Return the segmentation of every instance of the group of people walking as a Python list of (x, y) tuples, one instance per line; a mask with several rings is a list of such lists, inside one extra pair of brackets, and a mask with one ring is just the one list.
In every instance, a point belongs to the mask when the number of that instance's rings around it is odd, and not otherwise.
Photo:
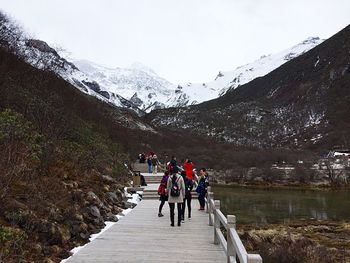
[(152, 151), (147, 154), (143, 153), (140, 153), (138, 157), (140, 163), (147, 163), (148, 165), (148, 172), (150, 173), (157, 174), (158, 170), (158, 166), (160, 165), (160, 162), (157, 156), (154, 152), (153, 153)]
[[(175, 203), (177, 208), (177, 225), (181, 227), (181, 223), (184, 223), (186, 206), (188, 211), (188, 219), (191, 220), (191, 211), (192, 191), (195, 186), (195, 180), (197, 180), (197, 176), (194, 169), (194, 165), (190, 159), (186, 159), (182, 168), (177, 165), (176, 157), (174, 155), (171, 160), (167, 164), (167, 170), (165, 171), (160, 183), (158, 190), (161, 202), (159, 206), (158, 216), (163, 217), (162, 210), (164, 205), (167, 200), (170, 210), (170, 216), (171, 226), (175, 226)], [(199, 210), (204, 210), (205, 202), (205, 196), (207, 189), (208, 184), (209, 186), (208, 176), (204, 167), (199, 170), (199, 177), (198, 184), (195, 191), (198, 193), (198, 198), (200, 205)]]

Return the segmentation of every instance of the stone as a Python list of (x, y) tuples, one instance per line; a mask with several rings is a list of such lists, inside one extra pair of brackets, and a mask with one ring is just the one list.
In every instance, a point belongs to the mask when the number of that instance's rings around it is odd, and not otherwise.
[(88, 229), (88, 225), (85, 223), (82, 223), (78, 224), (74, 224), (70, 226), (70, 231), (73, 236), (81, 235), (79, 234), (81, 233), (87, 233)]
[(43, 249), (42, 250), (42, 246), (38, 243), (37, 243), (33, 245), (32, 249), (35, 254), (41, 254)]
[(113, 204), (118, 203), (120, 200), (117, 195), (113, 192), (108, 192), (104, 195), (106, 196), (106, 200)]
[(99, 208), (95, 206), (92, 206), (88, 208), (88, 210), (89, 214), (95, 217), (101, 217), (101, 214)]
[(71, 192), (71, 196), (73, 201), (79, 202), (83, 200), (84, 200), (85, 196), (85, 193), (83, 191), (79, 190), (76, 190)]
[(86, 200), (90, 203), (95, 205), (99, 207), (102, 207), (103, 205), (102, 201), (99, 198), (96, 194), (90, 191), (90, 192), (87, 193)]
[(118, 222), (118, 217), (115, 215), (111, 213), (107, 213), (105, 218), (103, 218), (107, 221), (116, 222)]
[(115, 179), (108, 175), (102, 175), (102, 178), (105, 182), (112, 183), (116, 181)]
[(52, 238), (51, 237), (50, 243), (51, 245), (60, 244), (65, 244), (71, 237), (70, 231), (65, 227), (63, 226), (53, 226), (51, 229), (50, 234)]
[(79, 233), (79, 236), (84, 239), (88, 239), (90, 236), (90, 234), (88, 233)]
[(81, 222), (85, 220), (84, 219), (83, 215), (78, 213), (74, 213), (72, 217), (73, 220)]
[(51, 246), (51, 253), (54, 254), (58, 254), (61, 250), (62, 249), (58, 246), (56, 245), (52, 245), (54, 246)]

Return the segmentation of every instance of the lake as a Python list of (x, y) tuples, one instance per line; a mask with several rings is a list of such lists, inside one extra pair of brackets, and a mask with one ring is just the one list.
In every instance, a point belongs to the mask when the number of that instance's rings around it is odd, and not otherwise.
[(269, 189), (258, 189), (242, 187), (222, 186), (213, 186), (212, 189), (215, 199), (221, 200), (221, 211), (226, 215), (231, 214), (236, 216), (238, 224), (262, 224), (287, 223), (294, 220), (303, 219), (336, 220), (350, 220), (350, 190), (333, 190), (329, 191), (303, 190)]

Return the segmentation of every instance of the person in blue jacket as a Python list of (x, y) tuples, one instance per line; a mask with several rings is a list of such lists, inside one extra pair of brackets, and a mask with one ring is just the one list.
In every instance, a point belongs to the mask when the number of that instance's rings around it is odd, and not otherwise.
[(200, 206), (200, 209), (198, 210), (204, 210), (205, 206), (205, 197), (209, 183), (209, 178), (206, 172), (206, 170), (205, 168), (201, 168), (199, 171), (200, 178), (199, 181), (196, 191), (198, 194), (198, 198)]

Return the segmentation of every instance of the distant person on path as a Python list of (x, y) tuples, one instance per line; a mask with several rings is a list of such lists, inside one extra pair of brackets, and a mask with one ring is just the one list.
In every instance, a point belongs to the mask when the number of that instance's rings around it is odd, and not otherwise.
[(165, 171), (160, 183), (159, 187), (158, 188), (158, 193), (160, 196), (159, 200), (161, 201), (160, 205), (159, 206), (158, 217), (162, 217), (164, 216), (162, 213), (162, 209), (166, 201), (168, 201), (168, 197), (166, 189), (167, 188), (167, 184), (169, 176), (169, 172), (167, 171)]
[(194, 165), (191, 160), (187, 159), (186, 159), (183, 166), (185, 171), (186, 171), (186, 177), (191, 180), (193, 180), (193, 171)]
[(183, 223), (184, 223), (185, 213), (186, 208), (186, 204), (187, 202), (188, 212), (188, 218), (190, 221), (191, 217), (191, 204), (192, 196), (191, 192), (193, 188), (193, 181), (188, 178), (187, 179), (186, 172), (182, 170), (181, 175), (183, 177), (185, 186), (185, 195), (182, 206), (182, 214), (181, 218)]
[(206, 170), (205, 168), (201, 168), (199, 172), (200, 179), (199, 180), (198, 187), (197, 185), (196, 191), (198, 194), (198, 198), (200, 206), (200, 209), (198, 210), (204, 210), (205, 204), (205, 197), (207, 190), (208, 185), (209, 187), (209, 178), (206, 172)]
[(152, 173), (152, 157), (150, 156), (147, 157), (148, 171), (150, 173)]
[(185, 186), (184, 181), (182, 177), (176, 173), (174, 173), (168, 178), (167, 187), (168, 200), (170, 211), (171, 226), (173, 227), (174, 225), (175, 209), (175, 204), (177, 204), (177, 208), (178, 218), (177, 225), (181, 227), (181, 225), (182, 203), (185, 196)]
[(157, 168), (159, 164), (159, 159), (158, 161), (157, 155), (154, 154), (151, 161), (152, 165), (153, 174), (156, 175), (157, 173)]
[(146, 158), (144, 153), (141, 153), (140, 155), (139, 162), (141, 163), (145, 163), (145, 160)]

